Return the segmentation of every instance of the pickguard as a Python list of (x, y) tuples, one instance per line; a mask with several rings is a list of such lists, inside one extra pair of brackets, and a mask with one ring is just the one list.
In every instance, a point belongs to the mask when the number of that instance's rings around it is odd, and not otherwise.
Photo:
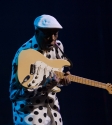
[(59, 71), (59, 69), (58, 68), (54, 68), (50, 66), (49, 66), (45, 63), (41, 61), (36, 61), (36, 63), (34, 63), (35, 67), (35, 72), (33, 76), (33, 79), (29, 82), (28, 83), (28, 87), (32, 87), (30, 88), (35, 87), (37, 87), (42, 85), (43, 78), (47, 78), (50, 74), (50, 72), (52, 76), (54, 71)]

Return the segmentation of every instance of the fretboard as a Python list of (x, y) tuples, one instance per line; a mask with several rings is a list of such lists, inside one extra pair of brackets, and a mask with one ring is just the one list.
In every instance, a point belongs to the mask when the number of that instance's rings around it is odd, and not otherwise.
[[(67, 76), (69, 80), (74, 82), (83, 84), (96, 87), (104, 89), (106, 89), (106, 84), (101, 82), (96, 81), (85, 78), (73, 75), (69, 75)], [(60, 78), (62, 78), (60, 79), (64, 78), (64, 73), (56, 71), (55, 70), (56, 75)]]

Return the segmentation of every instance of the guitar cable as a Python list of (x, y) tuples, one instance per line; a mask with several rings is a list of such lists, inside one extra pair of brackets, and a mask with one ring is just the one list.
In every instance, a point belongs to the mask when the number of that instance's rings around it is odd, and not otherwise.
[(59, 59), (61, 59), (58, 53), (58, 48), (60, 50), (63, 56), (64, 57), (70, 62), (69, 71), (72, 67), (73, 69), (73, 63), (72, 62), (67, 56), (60, 48), (60, 47), (55, 43), (54, 47), (56, 51), (56, 57)]

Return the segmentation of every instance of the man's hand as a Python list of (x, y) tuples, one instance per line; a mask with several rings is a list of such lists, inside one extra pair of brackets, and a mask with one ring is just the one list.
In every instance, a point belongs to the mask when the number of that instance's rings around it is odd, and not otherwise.
[(52, 75), (49, 75), (47, 79), (46, 80), (45, 84), (43, 85), (51, 89), (52, 88), (58, 84), (58, 83), (66, 86), (70, 84), (71, 84), (71, 82), (68, 77), (69, 74), (70, 76), (70, 72), (68, 70), (65, 74), (64, 72), (64, 78), (62, 79), (58, 78), (54, 73), (53, 78)]
[(51, 89), (59, 83), (59, 80), (58, 78), (54, 73), (53, 78), (51, 74), (50, 74), (46, 79), (45, 84), (42, 86), (44, 87), (48, 90), (50, 90)]
[(70, 76), (70, 72), (68, 71), (64, 74), (64, 78), (62, 79), (60, 79), (59, 83), (65, 86), (69, 85), (70, 83), (71, 85), (71, 82), (68, 77), (69, 74)]

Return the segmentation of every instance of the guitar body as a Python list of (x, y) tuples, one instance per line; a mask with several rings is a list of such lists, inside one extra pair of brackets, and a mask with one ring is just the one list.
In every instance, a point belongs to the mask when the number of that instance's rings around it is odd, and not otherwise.
[[(18, 61), (18, 77), (19, 81), (24, 87), (29, 88), (37, 88), (40, 84), (41, 86), (41, 84), (44, 79), (42, 78), (46, 77), (46, 78), (48, 77), (50, 72), (52, 72), (57, 71), (62, 72), (62, 68), (65, 66), (70, 66), (70, 64), (67, 60), (57, 59), (49, 59), (47, 58), (39, 52), (35, 50), (31, 49), (27, 49), (29, 50), (24, 50), (19, 54)], [(31, 65), (32, 63), (35, 67), (35, 71), (32, 75), (30, 72), (31, 72)], [(56, 91), (60, 91), (59, 89)], [(57, 89), (56, 86), (55, 88)]]

